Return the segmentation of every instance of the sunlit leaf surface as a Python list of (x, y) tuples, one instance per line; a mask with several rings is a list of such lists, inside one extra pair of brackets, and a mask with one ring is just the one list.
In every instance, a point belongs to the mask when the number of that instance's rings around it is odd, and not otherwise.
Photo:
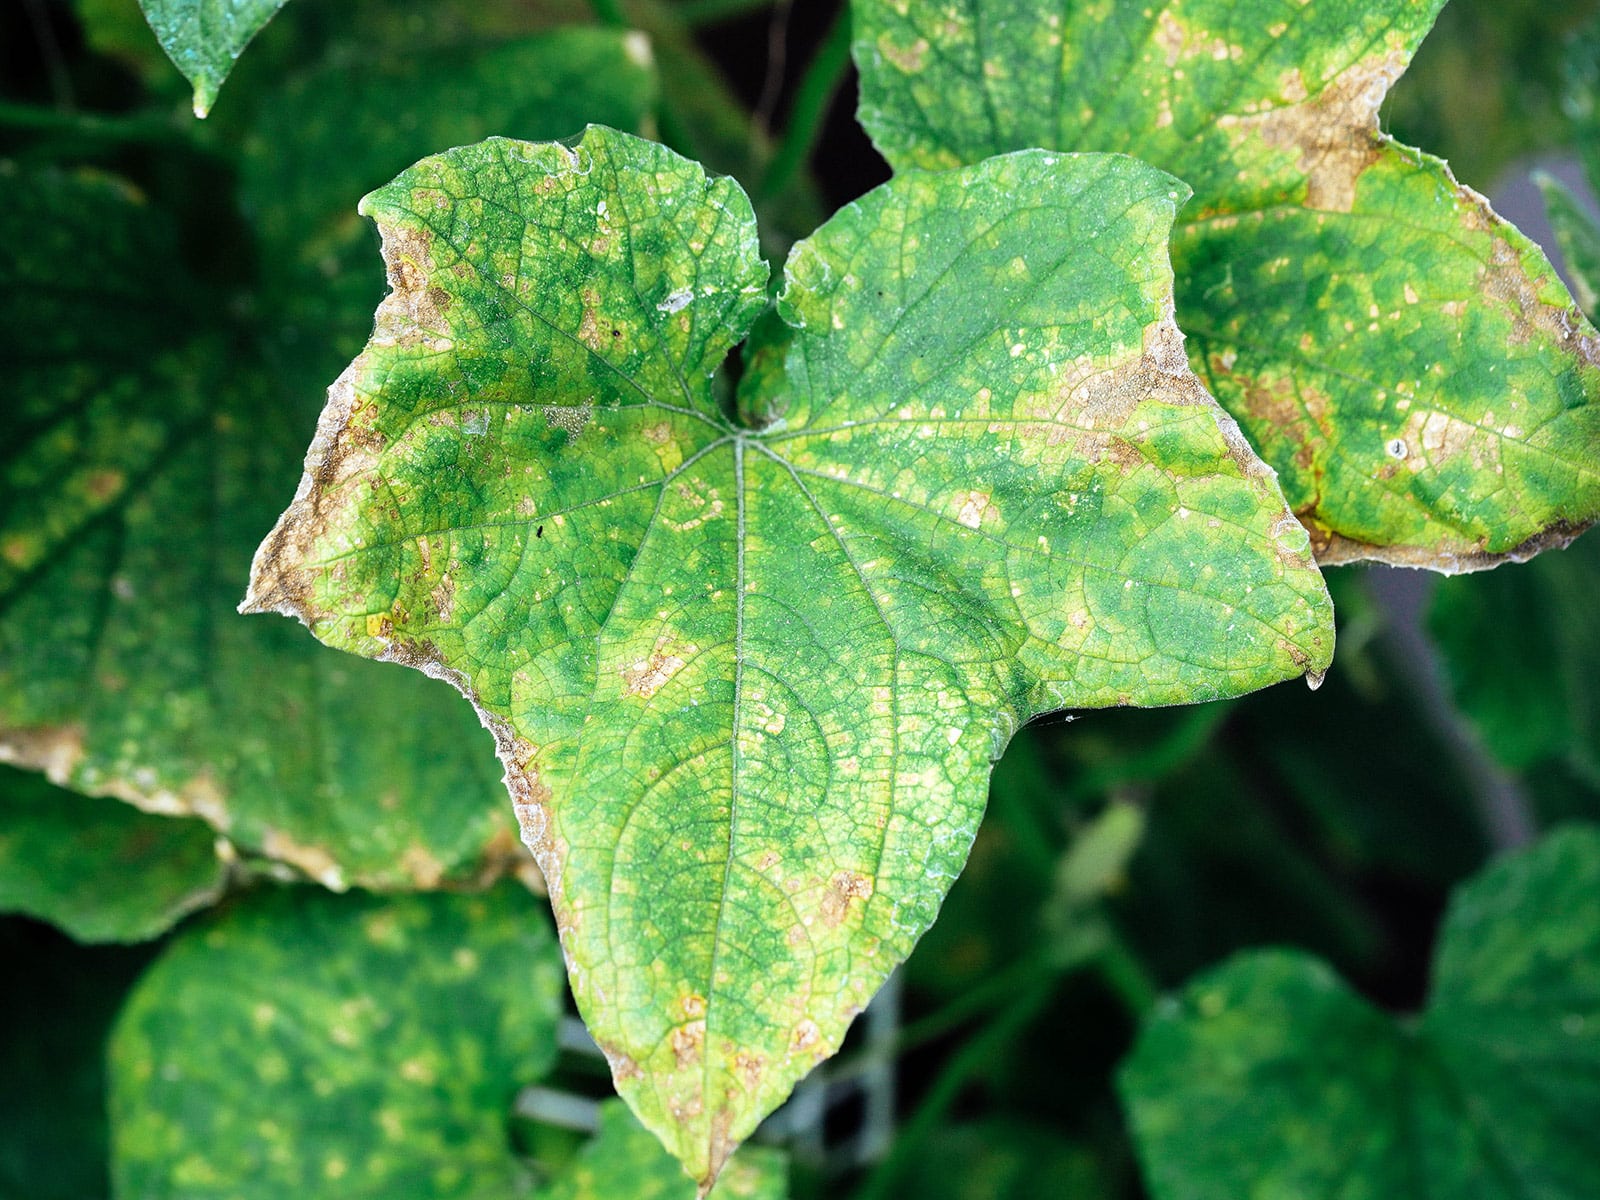
[(1431, 25), (1444, 0), (1313, 0), (1297, 5), (1176, 0), (1151, 6), (1079, 2), (1045, 7), (1025, 0), (963, 0), (935, 6), (892, 0), (855, 0), (856, 58), (862, 73), (861, 121), (896, 168), (947, 166), (1026, 146), (1133, 153), (1187, 181), (1196, 192), (1173, 233), (1178, 315), (1193, 366), (1276, 471), (1322, 562), (1370, 558), (1452, 572), (1477, 568), (1565, 543), (1600, 515), (1600, 335), (1583, 319), (1541, 252), (1436, 160), (1378, 133), (1377, 107)]
[(1305, 537), (1267, 471), (1187, 368), (1171, 317), (1166, 235), (1183, 190), (1172, 178), (1126, 158), (1024, 153), (955, 173), (910, 175), (847, 208), (791, 254), (777, 308), (756, 327), (737, 398), (718, 397), (710, 376), (767, 305), (766, 275), (744, 193), (662, 148), (597, 126), (572, 146), (494, 140), (427, 159), (363, 202), (382, 230), (391, 286), (370, 344), (333, 386), (296, 500), (259, 552), (247, 608), (297, 614), (331, 645), (417, 666), (460, 687), (494, 731), (522, 828), (548, 879), (578, 1001), (626, 1099), (702, 1181), (809, 1068), (837, 1047), (849, 1022), (929, 923), (970, 847), (992, 763), (1021, 722), (1050, 708), (1206, 700), (1325, 669), (1333, 649), (1329, 604)]

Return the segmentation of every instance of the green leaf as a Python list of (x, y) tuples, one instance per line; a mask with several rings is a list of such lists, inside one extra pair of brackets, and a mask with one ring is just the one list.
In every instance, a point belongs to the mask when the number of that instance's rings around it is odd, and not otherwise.
[[(607, 1101), (600, 1106), (600, 1128), (571, 1165), (540, 1196), (549, 1200), (694, 1200), (697, 1190), (678, 1164), (620, 1101)], [(778, 1151), (759, 1147), (745, 1147), (728, 1164), (711, 1194), (712, 1200), (783, 1200), (788, 1194), (785, 1157)]]
[(140, 0), (141, 6), (162, 47), (194, 88), (194, 113), (203, 119), (211, 108), (220, 87), (248, 43), (282, 7), (286, 0)]
[(1554, 177), (1541, 172), (1533, 176), (1542, 193), (1561, 256), (1578, 302), (1592, 318), (1600, 310), (1600, 223), (1574, 192)]
[(575, 146), (494, 140), (427, 159), (362, 202), (383, 233), (391, 286), (370, 345), (333, 386), (298, 496), (259, 551), (245, 610), (296, 614), (329, 644), (419, 667), (454, 682), (494, 731), (523, 831), (548, 877), (578, 1003), (633, 1108), (703, 1183), (808, 1069), (838, 1046), (849, 1022), (930, 922), (970, 846), (991, 765), (1021, 722), (1049, 708), (1206, 699), (1325, 669), (1332, 647), (1331, 613), (1305, 539), (1266, 472), (1186, 368), (1171, 319), (1165, 236), (1182, 191), (1169, 177), (1123, 157), (1017, 154), (960, 173), (913, 175), (860, 199), (792, 253), (782, 296), (753, 341), (735, 408), (767, 423), (759, 429), (732, 423), (709, 378), (767, 302), (748, 199), (664, 148), (595, 126)]
[(471, 1197), (498, 1200), (515, 1193), (523, 1172), (510, 1150), (506, 1126), (515, 1092), (553, 1065), (562, 994), (558, 951), (546, 920), (523, 889), (505, 883), (483, 895), (430, 894), (386, 899), (358, 893), (336, 895), (307, 888), (266, 890), (180, 935), (139, 983), (119, 1019), (110, 1042), (112, 1165), (116, 1194), (125, 1196), (271, 1198), (298, 1196)]
[(1526, 772), (1545, 763), (1559, 763), (1600, 797), (1600, 628), (1594, 620), (1595, 597), (1600, 594), (1600, 542), (1590, 536), (1561, 554), (1552, 554), (1516, 573), (1497, 572), (1479, 579), (1448, 581), (1436, 594), (1430, 616), (1430, 628), (1441, 651), (1456, 703), (1474, 722), (1492, 753), (1513, 770)]
[(0, 767), (0, 911), (25, 913), (54, 923), (80, 941), (137, 941), (157, 936), (183, 916), (220, 896), (227, 873), (217, 854), (215, 832), (200, 820), (147, 815), (111, 800), (86, 797), (55, 788), (36, 775)]
[(1203, 0), (1187, 4), (1042, 6), (1017, 0), (969, 0), (936, 9), (887, 0), (855, 0), (856, 56), (862, 75), (861, 121), (896, 168), (948, 166), (1024, 146), (1133, 153), (1189, 182), (1196, 194), (1173, 234), (1178, 314), (1193, 365), (1274, 469), (1324, 564), (1367, 558), (1451, 572), (1478, 568), (1564, 544), (1600, 515), (1600, 338), (1579, 314), (1542, 253), (1435, 160), (1378, 133), (1377, 110), (1444, 0), (1394, 0), (1357, 6), (1325, 0), (1292, 6)]
[(246, 851), (277, 858), (328, 884), (416, 887), (524, 863), (495, 780), (486, 736), (443, 686), (389, 668), (318, 652), (290, 631), (238, 619), (232, 609), (255, 542), (276, 511), (275, 489), (291, 486), (302, 452), (298, 404), (286, 410), (244, 336), (219, 321), (222, 301), (187, 276), (172, 228), (128, 187), (101, 176), (19, 172), (7, 176), (0, 216), (0, 326), (6, 330), (7, 402), (0, 409), (0, 760), (45, 770), (54, 783), (158, 811), (202, 816)]
[(1594, 1154), (1593, 1132), (1600, 1117), (1600, 829), (1575, 826), (1491, 867), (1457, 892), (1441, 931), (1428, 1007), (1417, 1022), (1398, 1023), (1357, 997), (1322, 963), (1297, 952), (1258, 952), (1239, 957), (1195, 981), (1152, 1018), (1122, 1073), (1121, 1084), (1150, 1187), (1157, 1200), (1236, 1200), (1237, 1196), (1438, 1196), (1575, 1200), (1600, 1194), (1600, 1161)]

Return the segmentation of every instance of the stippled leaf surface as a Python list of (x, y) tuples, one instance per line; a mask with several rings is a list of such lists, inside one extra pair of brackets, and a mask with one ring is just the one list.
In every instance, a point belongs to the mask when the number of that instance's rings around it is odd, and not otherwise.
[(971, 841), (991, 765), (1019, 723), (1046, 709), (1206, 699), (1325, 669), (1332, 647), (1329, 605), (1305, 537), (1264, 468), (1186, 368), (1171, 314), (1165, 238), (1182, 186), (1119, 156), (1011, 155), (962, 172), (909, 176), (852, 204), (790, 255), (783, 294), (752, 340), (737, 401), (715, 394), (710, 375), (767, 305), (765, 268), (745, 195), (661, 147), (595, 126), (574, 146), (493, 140), (425, 160), (363, 202), (382, 230), (392, 290), (368, 347), (332, 387), (298, 496), (258, 554), (246, 608), (294, 613), (328, 643), (450, 678), (494, 730), (521, 825), (547, 876), (579, 1006), (640, 1118), (704, 1181), (808, 1069), (838, 1046), (848, 1023), (930, 922)]
[[(680, 1165), (621, 1101), (611, 1100), (600, 1105), (599, 1130), (577, 1157), (541, 1195), (550, 1200), (695, 1200), (696, 1184), (686, 1178)], [(781, 1151), (747, 1145), (730, 1160), (710, 1195), (710, 1200), (783, 1200), (788, 1195), (786, 1161)]]
[(218, 898), (227, 872), (216, 850), (216, 833), (201, 820), (149, 815), (107, 798), (88, 797), (54, 787), (38, 775), (0, 767), (0, 911), (25, 913), (59, 926), (80, 942), (135, 941), (157, 936), (185, 914)]
[(511, 883), (479, 895), (426, 894), (383, 898), (357, 892), (337, 895), (310, 888), (268, 889), (181, 933), (139, 983), (120, 1016), (109, 1046), (113, 1177), (116, 1195), (150, 1197), (442, 1197), (499, 1199), (526, 1192), (526, 1180), (508, 1142), (507, 1121), (518, 1088), (540, 1077), (554, 1062), (562, 991), (558, 948), (538, 901)]
[(1457, 891), (1441, 930), (1428, 1006), (1417, 1022), (1397, 1022), (1359, 998), (1320, 961), (1295, 952), (1256, 952), (1209, 972), (1159, 1009), (1144, 1031), (1120, 1078), (1148, 1183), (1157, 1200), (1233, 1200), (1244, 1195), (1377, 1197), (1423, 1194), (1491, 1200), (1581, 1200), (1600, 1188), (1593, 1132), (1600, 1119), (1600, 830), (1587, 826), (1560, 831), (1532, 849), (1494, 865)]
[(194, 88), (194, 115), (205, 118), (215, 100), (220, 87), (248, 43), (283, 6), (286, 0), (140, 0), (141, 6), (161, 46)]
[(1377, 132), (1377, 107), (1432, 23), (1443, 0), (1315, 0), (1297, 5), (1178, 0), (1153, 5), (967, 0), (936, 6), (893, 0), (855, 0), (856, 55), (862, 74), (861, 120), (896, 168), (950, 165), (1025, 146), (1132, 153), (1186, 180), (1196, 192), (1173, 234), (1178, 316), (1194, 367), (1279, 475), (1323, 562), (1370, 558), (1449, 571), (1473, 569), (1563, 543), (1600, 516), (1600, 342), (1540, 251), (1434, 160)]
[(238, 619), (233, 607), (259, 531), (277, 509), (273, 486), (291, 486), (302, 446), (303, 400), (287, 406), (240, 331), (219, 321), (220, 299), (187, 276), (172, 227), (126, 186), (104, 177), (20, 172), (3, 178), (7, 200), (0, 208), (0, 329), (4, 330), (7, 394), (0, 412), (0, 760), (44, 770), (58, 785), (124, 799), (154, 811), (202, 816), (247, 851), (279, 859), (326, 883), (414, 888), (523, 861), (488, 755), (489, 740), (445, 688), (404, 672), (318, 652), (290, 631)]

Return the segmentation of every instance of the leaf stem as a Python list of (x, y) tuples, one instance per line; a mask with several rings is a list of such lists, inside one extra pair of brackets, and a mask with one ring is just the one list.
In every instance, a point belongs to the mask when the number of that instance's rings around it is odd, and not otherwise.
[(1095, 966), (1102, 978), (1122, 1000), (1133, 1015), (1142, 1019), (1159, 998), (1161, 991), (1153, 976), (1118, 933), (1108, 925), (1106, 939), (1095, 959)]
[(850, 63), (851, 29), (849, 6), (841, 7), (796, 91), (784, 135), (759, 187), (759, 197), (767, 198), (780, 193), (792, 182), (818, 140), (831, 103), (844, 78)]
[(1059, 973), (1056, 965), (1036, 956), (1016, 961), (981, 985), (964, 992), (941, 1008), (903, 1027), (894, 1038), (892, 1052), (897, 1057), (939, 1037), (1043, 979), (1053, 978)]

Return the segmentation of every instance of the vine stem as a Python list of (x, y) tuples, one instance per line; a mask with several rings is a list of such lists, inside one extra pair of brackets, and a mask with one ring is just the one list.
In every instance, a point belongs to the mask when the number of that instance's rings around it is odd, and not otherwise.
[(0, 126), (89, 137), (146, 142), (194, 142), (194, 138), (181, 127), (164, 115), (138, 114), (128, 116), (97, 114), (0, 101)]
[(791, 184), (819, 139), (831, 103), (843, 81), (850, 63), (851, 27), (848, 4), (840, 9), (806, 71), (795, 94), (784, 134), (760, 184), (759, 194), (763, 199), (781, 193)]

